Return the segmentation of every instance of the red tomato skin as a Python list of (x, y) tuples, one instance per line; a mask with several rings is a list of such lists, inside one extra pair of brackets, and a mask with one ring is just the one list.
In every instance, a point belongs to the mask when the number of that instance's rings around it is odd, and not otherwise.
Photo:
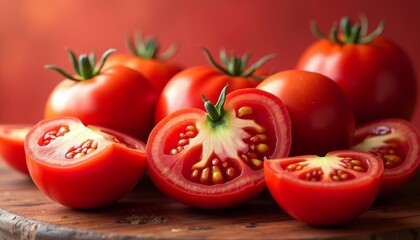
[[(261, 193), (266, 187), (262, 169), (258, 170), (252, 170), (249, 168), (243, 168), (240, 176), (233, 180), (227, 183), (229, 187), (223, 186), (224, 184), (220, 184), (219, 189), (230, 189), (221, 193), (210, 195), (208, 191), (215, 191), (215, 185), (211, 186), (201, 185), (198, 191), (193, 192), (188, 185), (183, 185), (183, 181), (188, 181), (182, 175), (176, 178), (168, 178), (167, 175), (162, 173), (158, 166), (167, 166), (171, 173), (180, 173), (184, 164), (180, 164), (178, 159), (173, 159), (167, 155), (163, 154), (157, 158), (155, 152), (161, 152), (165, 141), (164, 139), (160, 140), (160, 145), (154, 143), (156, 138), (159, 139), (170, 131), (172, 124), (168, 124), (170, 121), (186, 121), (187, 118), (192, 123), (198, 120), (205, 118), (206, 112), (197, 108), (185, 108), (174, 112), (167, 116), (155, 126), (150, 135), (147, 145), (146, 150), (148, 161), (148, 171), (153, 182), (164, 194), (190, 207), (205, 209), (223, 209), (233, 207), (252, 199)], [(281, 132), (285, 135), (278, 136), (273, 156), (287, 156), (289, 152), (291, 143), (291, 137), (290, 120), (287, 111), (279, 99), (268, 93), (254, 89), (249, 88), (235, 91), (227, 95), (226, 100), (225, 109), (230, 109), (235, 107), (230, 104), (231, 99), (237, 98), (242, 95), (245, 96), (251, 92), (257, 91), (262, 96), (269, 97), (282, 107), (275, 114), (283, 114), (285, 122), (279, 123), (271, 130)], [(239, 102), (248, 101), (248, 98), (238, 100)], [(170, 136), (167, 138), (175, 138), (178, 136)], [(270, 119), (275, 117), (271, 115)], [(164, 127), (170, 125), (171, 127)]]
[[(8, 165), (19, 172), (29, 176), (29, 172), (27, 167), (26, 162), (24, 147), (24, 138), (21, 138), (5, 133), (4, 134), (0, 133), (0, 159), (4, 160)], [(22, 129), (26, 128), (30, 129), (31, 125), (3, 125), (0, 129), (0, 131), (7, 131), (7, 129)]]
[(158, 100), (155, 116), (155, 125), (166, 116), (175, 111), (184, 108), (198, 108), (204, 110), (204, 105), (201, 97), (202, 93), (209, 101), (216, 103), (220, 92), (228, 83), (229, 85), (227, 93), (244, 88), (255, 88), (260, 81), (252, 77), (233, 77), (220, 72), (212, 67), (208, 66), (198, 66), (183, 70), (171, 78), (163, 90)]
[[(266, 182), (270, 192), (277, 203), (291, 216), (299, 220), (314, 226), (331, 226), (344, 224), (355, 219), (370, 207), (378, 194), (382, 179), (383, 169), (383, 164), (373, 156), (369, 156), (378, 162), (375, 165), (375, 173), (369, 178), (362, 181), (354, 181), (342, 185), (338, 184), (334, 185), (311, 184), (310, 182), (302, 183), (304, 180), (297, 181), (281, 175), (277, 171), (275, 167), (272, 167), (275, 160), (264, 162), (264, 173)], [(348, 151), (336, 151), (327, 154), (329, 155), (342, 154), (346, 152), (349, 154), (354, 151), (346, 150)], [(293, 158), (315, 157), (313, 155), (308, 155), (306, 156), (298, 156)], [(355, 155), (369, 155), (371, 154), (359, 152)]]
[(387, 126), (395, 129), (395, 131), (403, 135), (408, 145), (407, 155), (404, 163), (398, 167), (391, 169), (385, 168), (384, 175), (379, 195), (382, 197), (388, 196), (404, 186), (416, 173), (420, 166), (420, 131), (411, 123), (403, 119), (381, 119), (363, 125), (357, 128), (354, 141), (354, 145), (362, 141), (363, 136), (369, 133), (374, 127), (381, 126)]
[(126, 54), (119, 54), (115, 55), (108, 57), (106, 63), (105, 61), (104, 69), (114, 66), (118, 65), (122, 65), (137, 71), (144, 75), (148, 79), (150, 83), (155, 89), (159, 93), (160, 93), (168, 81), (176, 74), (182, 70), (182, 67), (170, 62), (162, 60), (156, 59), (151, 59), (143, 58)]
[(118, 66), (106, 69), (96, 76), (90, 79), (78, 82), (66, 79), (59, 83), (51, 93), (46, 103), (44, 115), (45, 119), (67, 116), (73, 116), (78, 118), (86, 125), (96, 125), (105, 127), (125, 133), (138, 138), (143, 141), (147, 140), (148, 135), (153, 127), (153, 117), (158, 95), (146, 79), (138, 72), (123, 66)]
[(383, 37), (379, 37), (369, 44), (345, 44), (343, 45), (335, 44), (327, 40), (318, 40), (307, 48), (303, 53), (298, 61), (296, 68), (302, 70), (317, 72), (326, 75), (339, 84), (351, 100), (354, 109), (356, 122), (357, 125), (375, 120), (386, 118), (401, 118), (409, 120), (413, 113), (417, 96), (417, 83), (415, 73), (409, 58), (398, 46)]
[(350, 102), (339, 86), (330, 79), (320, 74), (297, 70), (286, 70), (274, 74), (269, 77), (260, 83), (257, 88), (271, 93), (279, 97), (286, 106), (290, 116), (292, 127), (292, 146), (290, 155), (295, 156), (313, 154), (322, 156), (331, 151), (345, 149), (349, 149), (353, 140), (355, 128), (354, 118)]
[[(54, 164), (47, 164), (41, 159), (35, 158), (36, 154), (25, 147), (27, 163), (30, 175), (36, 186), (44, 193), (53, 200), (65, 206), (75, 209), (93, 209), (111, 205), (123, 197), (133, 189), (144, 174), (146, 170), (147, 162), (144, 152), (135, 151), (131, 151), (117, 144), (111, 144), (107, 150), (98, 155), (93, 158), (75, 165), (67, 166), (58, 162)], [(106, 133), (123, 138), (124, 134), (119, 133), (110, 129), (106, 129)], [(145, 149), (145, 143), (138, 142), (142, 149)], [(27, 139), (25, 141), (25, 145), (34, 144)], [(104, 128), (98, 127), (102, 131)]]

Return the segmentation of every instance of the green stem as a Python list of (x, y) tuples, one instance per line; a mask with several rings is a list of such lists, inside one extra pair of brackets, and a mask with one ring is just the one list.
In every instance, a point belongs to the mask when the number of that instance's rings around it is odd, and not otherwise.
[(202, 94), (202, 99), (204, 103), (204, 108), (206, 109), (207, 113), (207, 119), (208, 119), (212, 122), (217, 122), (221, 119), (224, 114), (224, 110), (223, 108), (226, 98), (226, 93), (228, 85), (228, 84), (222, 89), (217, 102), (215, 106), (211, 101), (210, 101), (203, 95)]

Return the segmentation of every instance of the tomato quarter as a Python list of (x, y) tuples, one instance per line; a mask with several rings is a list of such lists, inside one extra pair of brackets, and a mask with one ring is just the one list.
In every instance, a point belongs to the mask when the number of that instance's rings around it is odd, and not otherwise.
[(385, 170), (384, 177), (381, 189), (381, 195), (386, 195), (402, 187), (418, 170), (420, 163), (420, 134), (417, 128), (411, 123), (402, 119), (384, 119), (372, 122), (359, 127), (356, 131), (355, 141), (352, 149), (369, 152), (375, 155), (384, 161)]
[(271, 158), (284, 157), (290, 152), (290, 120), (286, 109), (280, 100), (272, 94), (256, 89), (242, 89), (234, 91), (225, 96), (225, 87), (216, 106), (204, 97), (207, 113), (200, 109), (189, 108), (177, 111), (169, 115), (156, 125), (151, 133), (147, 146), (148, 167), (151, 178), (157, 187), (165, 194), (182, 203), (196, 208), (213, 209), (226, 208), (240, 204), (256, 196), (265, 189), (263, 170), (263, 162)]
[(380, 187), (384, 170), (383, 163), (374, 156), (368, 153), (347, 150), (331, 152), (323, 157), (313, 155), (309, 155), (278, 159), (274, 159), (264, 162), (264, 172), (267, 185), (269, 190), (276, 201), (288, 214), (297, 219), (312, 225), (323, 226), (337, 225), (346, 223), (356, 218), (369, 208), (376, 197)]
[(106, 206), (115, 202), (131, 191), (144, 174), (147, 164), (145, 153), (145, 144), (129, 136), (110, 129), (99, 127), (86, 127), (78, 119), (71, 117), (64, 117), (40, 121), (28, 133), (25, 139), (25, 148), (28, 167), (31, 177), (38, 188), (49, 197), (55, 201), (67, 207), (78, 209), (88, 209)]

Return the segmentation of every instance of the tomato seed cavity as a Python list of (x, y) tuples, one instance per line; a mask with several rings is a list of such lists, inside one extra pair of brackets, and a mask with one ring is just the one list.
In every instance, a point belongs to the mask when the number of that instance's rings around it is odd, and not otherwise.
[(192, 169), (190, 180), (194, 182), (200, 183), (206, 185), (219, 184), (224, 183), (233, 179), (238, 176), (238, 174), (234, 167), (227, 161), (222, 162), (219, 158), (213, 158), (211, 162), (211, 166), (207, 166), (204, 168), (198, 168)]
[(179, 139), (176, 147), (170, 150), (170, 154), (174, 155), (177, 154), (187, 147), (191, 138), (194, 138), (197, 134), (198, 132), (195, 126), (191, 125), (189, 125), (185, 128), (184, 132), (181, 132), (178, 137), (179, 137)]
[(38, 144), (41, 146), (45, 146), (49, 144), (57, 138), (63, 136), (70, 131), (68, 126), (62, 126), (51, 129), (45, 133), (43, 137), (40, 140), (39, 138)]
[(95, 140), (89, 139), (85, 141), (77, 145), (76, 145), (69, 149), (65, 156), (68, 159), (76, 159), (84, 156), (92, 152), (97, 149), (98, 145), (98, 142)]

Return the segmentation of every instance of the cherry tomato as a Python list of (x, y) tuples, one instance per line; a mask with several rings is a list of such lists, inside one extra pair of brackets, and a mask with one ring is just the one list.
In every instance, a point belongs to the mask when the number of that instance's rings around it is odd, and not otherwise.
[(159, 54), (159, 45), (155, 38), (150, 38), (144, 41), (140, 34), (137, 38), (136, 45), (131, 38), (128, 38), (128, 47), (131, 53), (132, 54), (122, 54), (110, 56), (105, 63), (104, 69), (112, 66), (121, 65), (131, 68), (139, 72), (145, 76), (159, 94), (171, 77), (172, 77), (183, 69), (176, 64), (169, 62), (168, 58), (170, 58), (175, 52), (177, 48), (173, 47), (169, 48), (166, 52)]
[(203, 94), (211, 101), (216, 101), (220, 92), (226, 84), (229, 84), (229, 92), (239, 89), (246, 88), (253, 88), (257, 86), (260, 81), (258, 69), (263, 63), (275, 55), (267, 55), (247, 69), (246, 69), (248, 58), (247, 53), (241, 58), (237, 57), (232, 53), (230, 60), (223, 49), (221, 52), (221, 60), (226, 66), (226, 68), (216, 63), (207, 50), (202, 48), (212, 66), (197, 66), (185, 69), (171, 78), (163, 90), (158, 101), (155, 116), (155, 123), (157, 123), (169, 114), (179, 109), (192, 107), (204, 110), (203, 103), (201, 100), (201, 94)]
[(72, 57), (75, 70), (80, 77), (75, 77), (54, 66), (45, 66), (63, 74), (67, 78), (56, 86), (50, 95), (46, 103), (44, 116), (47, 118), (53, 118), (65, 116), (73, 116), (79, 118), (84, 124), (91, 125), (97, 125), (113, 129), (131, 135), (146, 142), (149, 133), (153, 127), (153, 116), (158, 96), (156, 92), (144, 76), (136, 71), (123, 66), (116, 66), (101, 70), (106, 58), (113, 50), (110, 50), (105, 53), (99, 65), (95, 70), (91, 67), (95, 65), (92, 55), (89, 57), (84, 54), (80, 56), (80, 63), (78, 64), (73, 52), (69, 51)]
[(420, 134), (417, 128), (411, 123), (402, 119), (382, 119), (360, 126), (357, 130), (352, 149), (369, 152), (374, 154), (384, 162), (385, 169), (383, 181), (381, 188), (381, 197), (395, 191), (400, 188), (416, 173), (420, 163)]
[(207, 112), (200, 109), (191, 108), (179, 110), (169, 115), (156, 125), (150, 135), (146, 149), (149, 173), (154, 183), (163, 193), (176, 200), (192, 207), (207, 209), (217, 209), (231, 207), (244, 202), (256, 196), (265, 189), (263, 170), (263, 162), (268, 159), (287, 156), (290, 148), (290, 120), (286, 109), (280, 100), (272, 94), (256, 89), (242, 89), (231, 92), (225, 99), (225, 87), (215, 107), (207, 98), (204, 98)]
[(371, 154), (362, 152), (347, 150), (330, 152), (324, 157), (312, 155), (298, 156), (279, 159), (274, 159), (264, 162), (264, 172), (267, 185), (269, 190), (276, 201), (288, 214), (297, 219), (312, 225), (324, 226), (344, 224), (356, 218), (369, 208), (376, 197), (380, 187), (384, 170), (383, 163), (377, 158)]
[(25, 148), (28, 167), (31, 177), (38, 188), (53, 200), (67, 207), (78, 209), (88, 209), (97, 208), (109, 205), (115, 202), (131, 191), (141, 178), (146, 170), (147, 162), (145, 155), (145, 144), (136, 139), (124, 134), (103, 127), (85, 126), (78, 118), (68, 117), (42, 120), (29, 131), (25, 139)]
[(27, 133), (32, 126), (25, 124), (14, 125), (10, 124), (0, 125), (0, 159), (3, 159), (9, 166), (18, 171), (25, 174), (29, 174), (26, 163), (24, 148), (24, 140)]
[[(383, 23), (370, 35), (366, 35), (367, 24), (357, 25), (352, 25), (349, 19), (345, 17), (341, 21), (342, 33), (332, 34), (332, 39), (324, 35), (315, 27), (314, 31), (322, 38), (311, 45), (303, 52), (297, 64), (297, 69), (316, 72), (326, 75), (339, 84), (351, 100), (357, 125), (384, 118), (399, 118), (410, 119), (413, 113), (416, 101), (417, 91), (417, 84), (414, 69), (408, 56), (394, 43), (380, 35), (383, 29)], [(337, 28), (332, 31), (337, 33)]]
[(329, 78), (321, 74), (297, 70), (288, 70), (273, 74), (258, 85), (257, 88), (272, 93), (281, 99), (286, 106), (290, 115), (292, 126), (292, 145), (291, 156), (313, 154), (322, 156), (331, 151), (335, 150), (350, 149), (353, 138), (355, 129), (353, 113), (349, 100), (339, 86)]

